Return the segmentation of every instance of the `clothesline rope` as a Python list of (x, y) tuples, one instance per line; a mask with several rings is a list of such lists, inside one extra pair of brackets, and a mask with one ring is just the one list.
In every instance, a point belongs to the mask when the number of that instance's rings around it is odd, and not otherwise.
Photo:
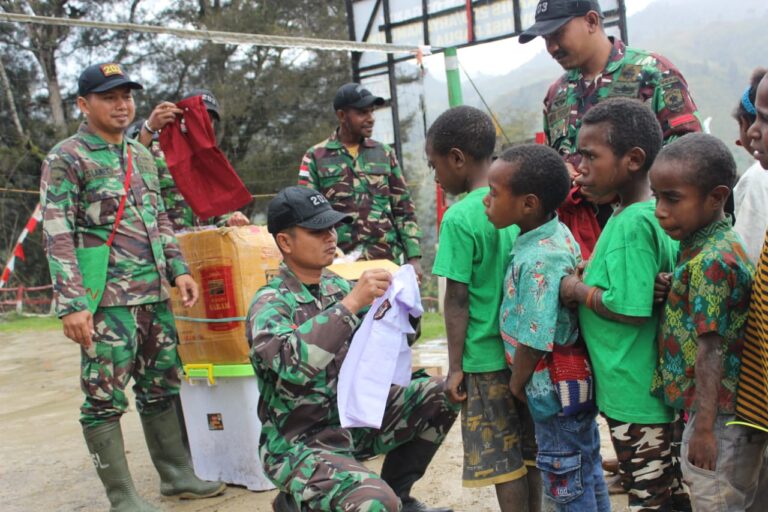
[(118, 31), (129, 31), (169, 35), (185, 39), (193, 39), (207, 41), (219, 44), (229, 44), (325, 50), (391, 53), (411, 53), (415, 55), (421, 52), (427, 56), (430, 52), (430, 46), (404, 45), (385, 43), (377, 43), (271, 35), (205, 30), (177, 28), (162, 26), (85, 20), (0, 12), (0, 21), (74, 27), (95, 28)]

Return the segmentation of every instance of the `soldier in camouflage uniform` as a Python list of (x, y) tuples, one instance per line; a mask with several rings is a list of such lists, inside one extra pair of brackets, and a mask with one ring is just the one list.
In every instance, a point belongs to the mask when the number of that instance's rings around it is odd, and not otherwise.
[[(202, 221), (194, 212), (178, 188), (169, 170), (157, 138), (159, 131), (168, 124), (174, 121), (177, 115), (181, 115), (182, 111), (173, 102), (164, 101), (155, 107), (151, 113), (149, 118), (135, 123), (128, 132), (129, 136), (136, 139), (148, 148), (155, 158), (159, 179), (162, 198), (164, 202), (167, 214), (175, 232), (186, 231), (202, 226), (213, 225), (218, 227), (247, 225), (251, 222), (243, 213), (236, 211)], [(201, 95), (215, 132), (220, 121), (219, 102), (210, 91), (203, 89), (193, 91), (182, 99)]]
[[(519, 37), (521, 43), (526, 43), (538, 36), (544, 37), (548, 52), (567, 71), (549, 89), (544, 101), (544, 131), (549, 145), (557, 150), (564, 159), (573, 178), (581, 160), (578, 150), (578, 134), (583, 117), (597, 102), (614, 97), (636, 98), (646, 103), (652, 110), (661, 126), (665, 144), (687, 133), (702, 131), (696, 106), (689, 93), (685, 79), (670, 61), (657, 54), (628, 47), (620, 40), (606, 35), (602, 25), (602, 13), (597, 0), (539, 0), (534, 24)], [(629, 503), (631, 511), (662, 510), (691, 510), (688, 497), (682, 485), (679, 458), (682, 431), (678, 422), (668, 425), (674, 434), (667, 435), (659, 429), (638, 423), (609, 420), (623, 488), (629, 492)], [(591, 253), (600, 230), (612, 213), (612, 208), (606, 204), (598, 208), (581, 196), (579, 189), (575, 187), (558, 213), (580, 243), (585, 261)], [(585, 227), (584, 215), (594, 217), (597, 212), (600, 225), (592, 218), (594, 234)], [(672, 492), (671, 502), (661, 503), (660, 496), (669, 495), (668, 485)], [(610, 202), (611, 198), (591, 198), (596, 203)], [(676, 439), (671, 445), (662, 439)], [(665, 463), (657, 466), (659, 458), (664, 459)]]
[[(589, 109), (600, 101), (612, 97), (636, 98), (647, 103), (654, 112), (662, 128), (665, 144), (687, 133), (702, 131), (697, 108), (689, 93), (686, 81), (676, 67), (666, 58), (654, 53), (626, 46), (621, 40), (606, 35), (602, 27), (602, 15), (598, 1), (540, 0), (536, 13), (536, 23), (520, 36), (520, 42), (525, 43), (540, 35), (544, 38), (549, 52), (566, 71), (549, 89), (544, 100), (544, 131), (548, 144), (562, 155), (573, 177), (581, 159), (577, 149), (577, 138), (582, 118)], [(585, 222), (576, 212), (594, 216), (595, 210), (593, 204), (585, 201), (578, 190), (573, 190), (560, 212), (562, 221), (567, 224), (579, 242), (585, 259), (590, 255), (600, 229), (596, 222), (594, 236), (583, 232)], [(607, 204), (597, 213), (600, 226), (604, 225), (613, 210)], [(613, 199), (609, 198), (592, 198), (598, 203)], [(571, 222), (575, 218), (581, 218), (581, 225)]]
[(347, 254), (360, 251), (359, 259), (386, 259), (401, 263), (411, 263), (421, 276), (419, 240), (422, 233), (416, 222), (415, 211), (404, 177), (392, 148), (370, 138), (374, 123), (374, 108), (384, 104), (383, 98), (375, 96), (358, 84), (348, 83), (339, 88), (334, 99), (334, 108), (340, 126), (329, 138), (309, 149), (303, 157), (299, 172), (299, 184), (322, 192), (335, 209), (353, 216), (353, 222), (338, 227), (338, 246)]
[[(73, 136), (55, 145), (43, 163), (41, 185), (44, 235), (58, 314), (62, 319), (65, 335), (81, 345), (81, 387), (85, 395), (80, 419), (88, 448), (114, 511), (157, 511), (136, 494), (125, 458), (120, 420), (128, 405), (125, 392), (129, 379), (133, 376), (137, 405), (152, 459), (161, 477), (161, 494), (194, 498), (218, 495), (226, 488), (221, 482), (204, 482), (195, 477), (183, 446), (172, 400), (180, 386), (180, 364), (176, 349), (177, 337), (170, 309), (168, 287), (172, 284), (180, 288), (186, 306), (197, 301), (197, 288), (180, 253), (161, 199), (157, 171), (151, 154), (141, 145), (123, 136), (123, 130), (132, 121), (135, 111), (131, 91), (142, 86), (130, 80), (116, 63), (106, 63), (87, 67), (79, 77), (78, 106), (87, 119)], [(83, 280), (95, 269), (78, 264), (77, 249), (102, 246), (115, 233), (109, 249), (105, 288), (100, 302), (90, 309)]]
[[(365, 271), (353, 288), (349, 282), (324, 269), (334, 259), (337, 237), (333, 226), (342, 221), (350, 222), (353, 217), (333, 210), (322, 194), (304, 187), (290, 187), (280, 192), (268, 206), (268, 227), (285, 258), (277, 276), (256, 293), (248, 314), (247, 328), (252, 360), (260, 390), (259, 416), (263, 424), (260, 451), (265, 472), (281, 491), (274, 504), (275, 510), (374, 511), (447, 512), (451, 509), (431, 509), (410, 496), (411, 487), (423, 474), (456, 418), (457, 411), (443, 395), (443, 378), (416, 375), (408, 387), (391, 386), (381, 430), (366, 428), (345, 429), (340, 426), (337, 397), (339, 371), (354, 333), (361, 321), (357, 315), (387, 290), (392, 276), (384, 270)], [(387, 453), (380, 477), (358, 462), (373, 455)]]

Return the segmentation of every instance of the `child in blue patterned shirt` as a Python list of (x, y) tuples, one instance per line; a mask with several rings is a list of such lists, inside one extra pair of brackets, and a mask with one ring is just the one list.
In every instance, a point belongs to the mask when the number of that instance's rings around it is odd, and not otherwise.
[(579, 246), (566, 226), (560, 223), (555, 211), (569, 192), (570, 179), (563, 161), (555, 150), (542, 145), (521, 145), (507, 150), (491, 167), (488, 176), (490, 190), (484, 201), (487, 216), (498, 230), (515, 223), (520, 228), (506, 276), (500, 316), (500, 325), (508, 363), (511, 369), (510, 389), (520, 399), (526, 401), (534, 419), (538, 447), (537, 466), (541, 472), (546, 499), (559, 511), (609, 512), (610, 503), (602, 471), (599, 436), (594, 407), (575, 414), (565, 415), (548, 367), (554, 347), (572, 345), (579, 339), (576, 315), (559, 301), (560, 280), (572, 272), (581, 260)]

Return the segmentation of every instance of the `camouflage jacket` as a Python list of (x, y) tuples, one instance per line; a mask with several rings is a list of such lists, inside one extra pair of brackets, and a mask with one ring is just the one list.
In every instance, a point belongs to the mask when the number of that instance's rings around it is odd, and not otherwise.
[(307, 443), (315, 441), (338, 447), (352, 448), (353, 440), (349, 431), (340, 427), (337, 403), (337, 386), (340, 367), (347, 353), (351, 338), (361, 320), (339, 302), (350, 292), (350, 283), (329, 271), (323, 271), (316, 298), (285, 265), (281, 264), (278, 275), (256, 293), (247, 316), (247, 334), (251, 348), (250, 355), (260, 389), (259, 415), (263, 425), (261, 434), (267, 438), (266, 450), (272, 453), (285, 452), (295, 440)]
[(702, 131), (697, 108), (689, 93), (686, 81), (674, 65), (662, 56), (649, 52), (628, 47), (620, 40), (610, 37), (613, 47), (604, 71), (591, 83), (585, 83), (579, 70), (570, 70), (550, 87), (544, 101), (544, 131), (549, 145), (558, 151), (566, 160), (577, 166), (580, 159), (577, 153), (577, 137), (582, 118), (590, 108), (603, 99), (614, 97), (637, 98), (649, 103), (656, 115), (662, 128), (665, 144), (686, 133)]
[(202, 221), (194, 212), (178, 188), (171, 174), (158, 141), (153, 140), (149, 149), (155, 159), (157, 168), (162, 197), (168, 217), (173, 227), (174, 232), (186, 231), (200, 226), (213, 225), (224, 227), (231, 214), (227, 214)]
[(400, 263), (401, 254), (406, 260), (421, 256), (419, 242), (421, 231), (416, 222), (415, 211), (405, 180), (393, 150), (389, 146), (367, 138), (361, 143), (358, 157), (354, 159), (338, 139), (338, 135), (335, 131), (331, 137), (309, 149), (304, 156), (299, 171), (299, 184), (308, 186), (323, 193), (335, 209), (352, 215), (354, 222), (337, 226), (338, 245), (346, 254), (360, 248), (362, 252), (360, 259), (388, 259)]
[[(112, 231), (121, 197), (125, 196), (125, 147), (109, 144), (83, 123), (76, 134), (55, 145), (42, 165), (41, 194), (44, 239), (59, 317), (88, 308), (75, 253), (76, 248), (103, 245)], [(125, 138), (125, 144), (130, 145), (133, 159), (133, 173), (122, 219), (118, 227), (110, 254), (106, 288), (100, 306), (131, 305), (150, 303), (169, 299), (168, 287), (177, 276), (189, 272), (181, 255), (161, 198), (157, 169), (149, 151), (135, 140)]]

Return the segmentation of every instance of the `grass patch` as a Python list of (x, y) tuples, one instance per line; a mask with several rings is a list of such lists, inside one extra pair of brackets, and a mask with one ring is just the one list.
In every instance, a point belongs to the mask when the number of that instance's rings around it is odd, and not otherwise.
[(423, 341), (446, 338), (444, 320), (443, 315), (437, 312), (425, 312), (421, 321), (421, 340)]
[(13, 313), (13, 314), (4, 315), (0, 316), (0, 332), (46, 331), (59, 330), (63, 327), (61, 320), (54, 316), (26, 316)]

